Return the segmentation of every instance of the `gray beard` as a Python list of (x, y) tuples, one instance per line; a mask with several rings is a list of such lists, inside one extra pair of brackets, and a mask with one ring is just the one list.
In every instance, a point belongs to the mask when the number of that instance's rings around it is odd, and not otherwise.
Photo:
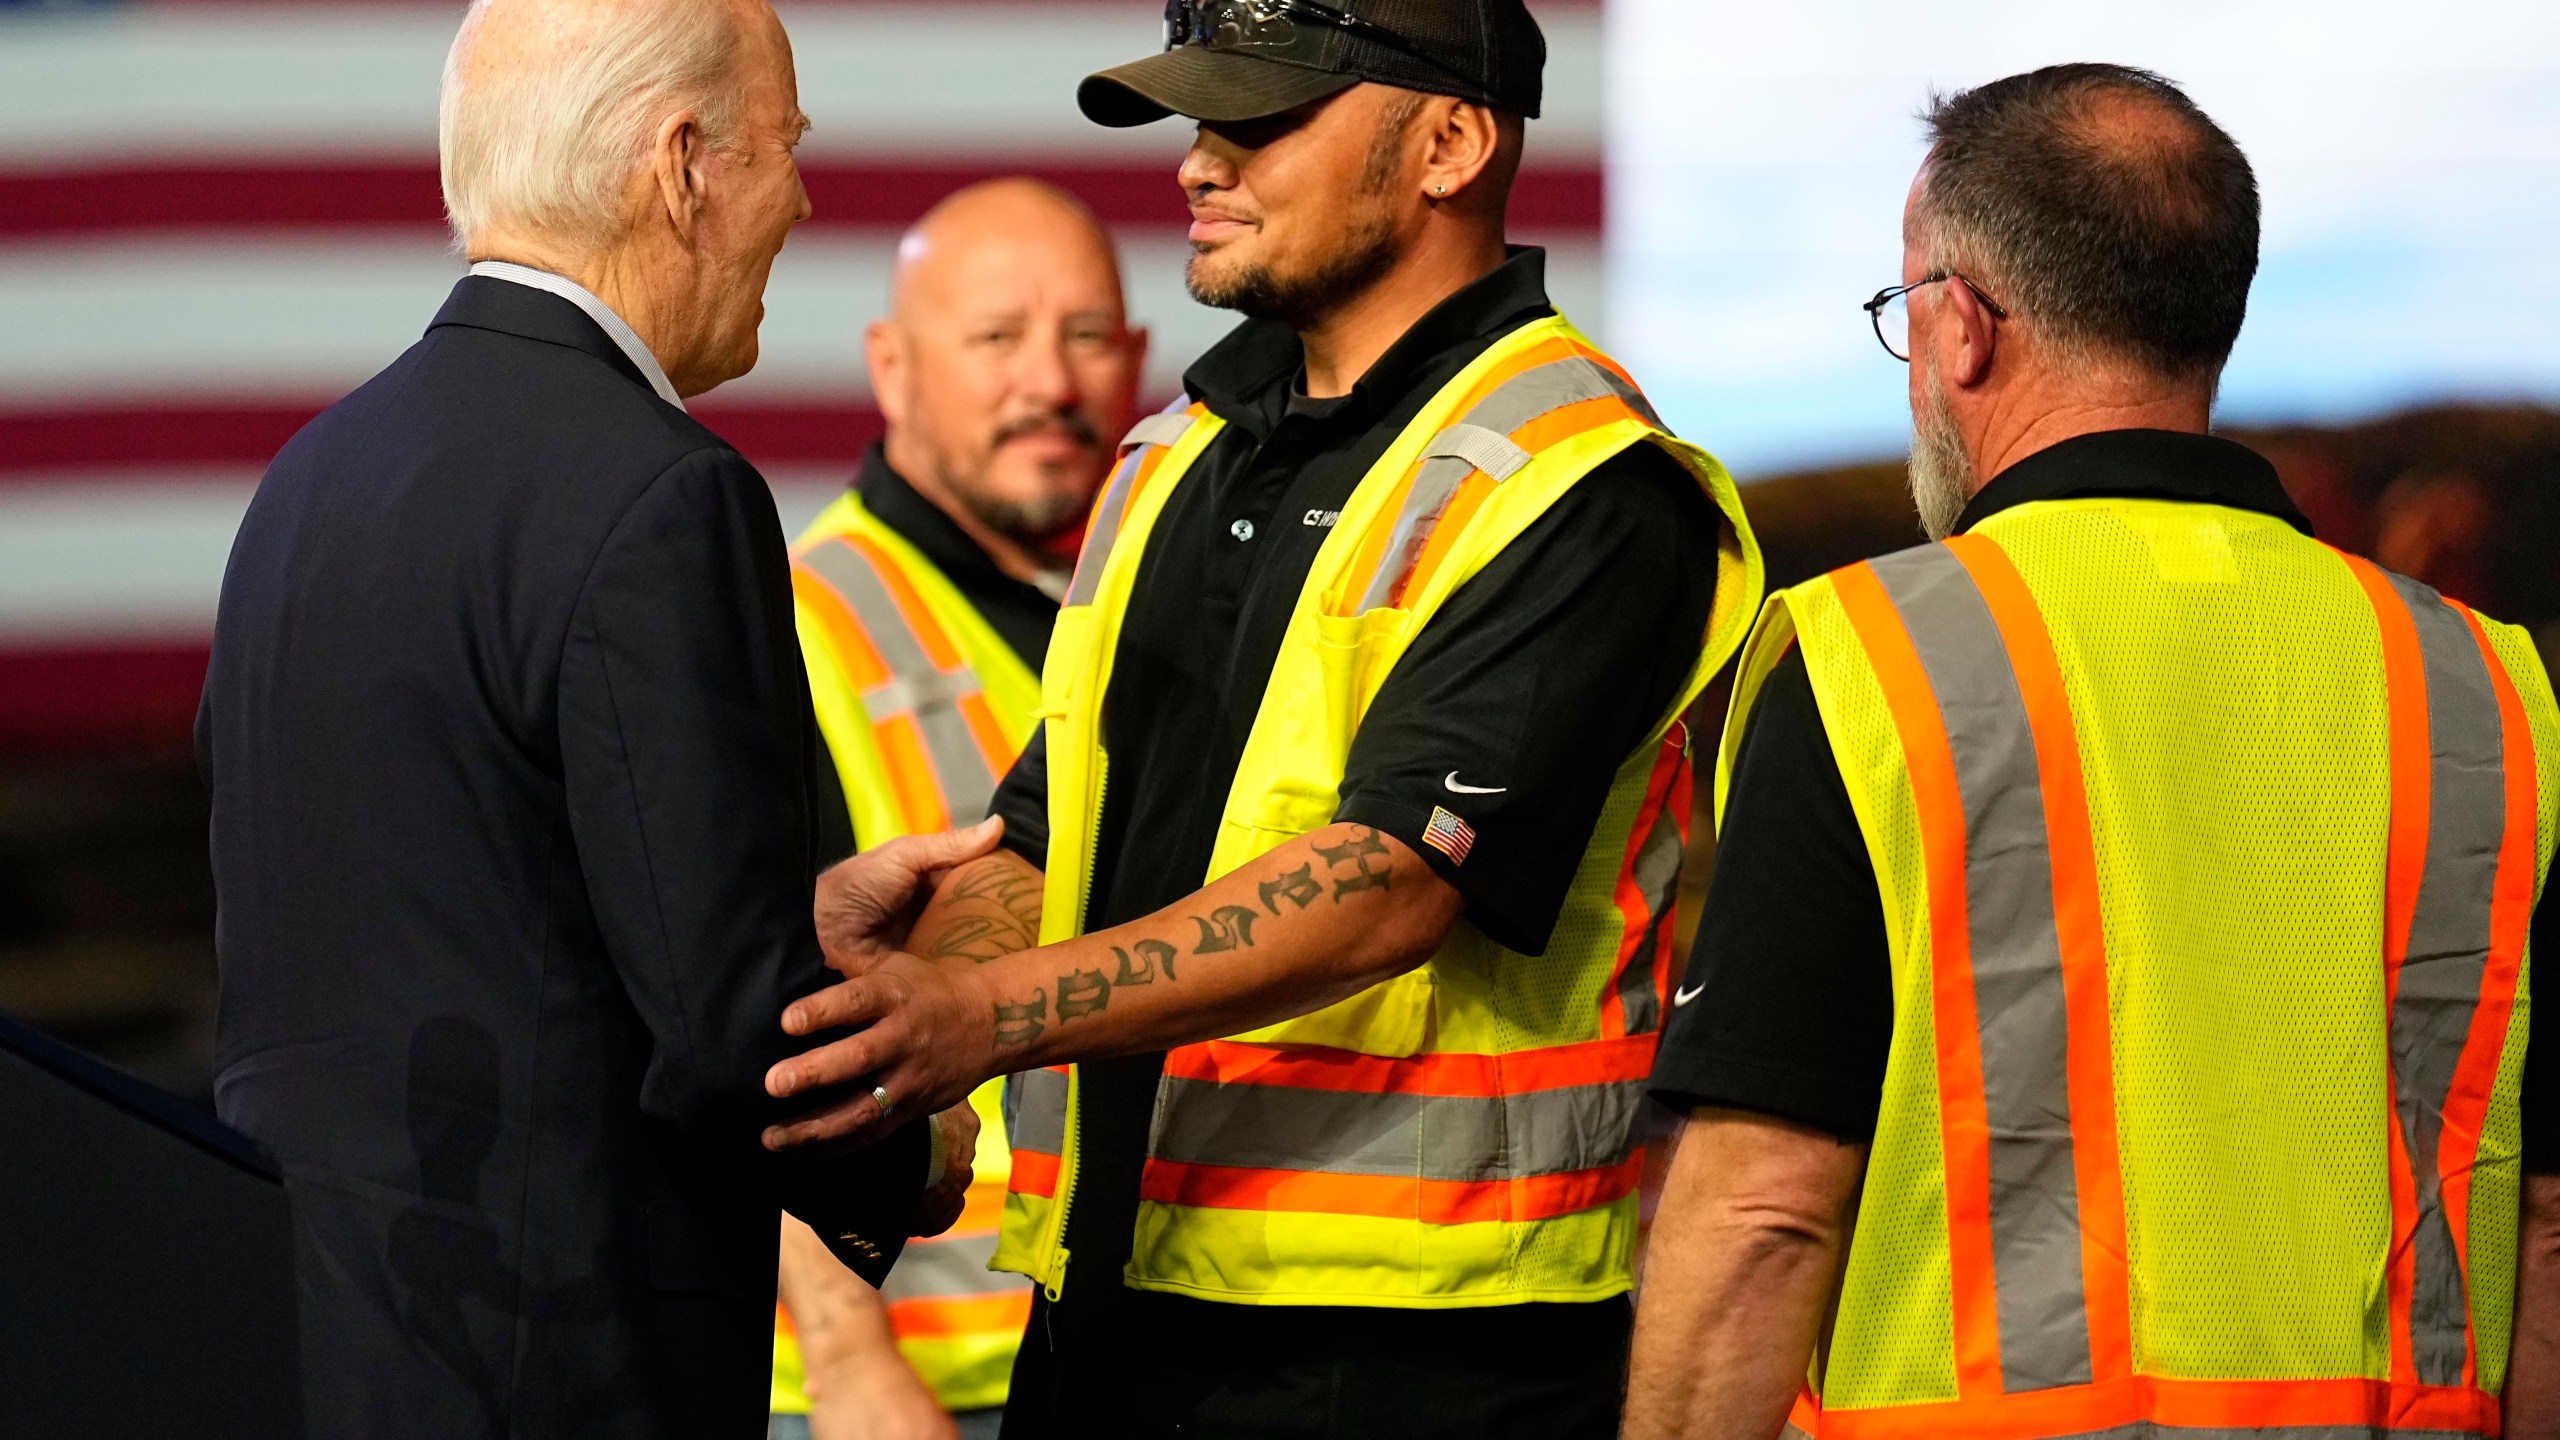
[(1924, 404), (1914, 415), (1913, 439), (1907, 469), (1909, 490), (1917, 508), (1923, 532), (1932, 540), (1943, 540), (1952, 532), (1970, 496), (1973, 467), (1956, 424), (1937, 370), (1932, 363), (1924, 379)]

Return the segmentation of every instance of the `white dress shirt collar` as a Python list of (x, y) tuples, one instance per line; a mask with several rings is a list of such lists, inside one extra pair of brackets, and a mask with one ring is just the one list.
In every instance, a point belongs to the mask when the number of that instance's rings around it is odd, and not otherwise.
[(483, 260), (470, 265), (469, 275), (503, 280), (543, 290), (569, 300), (592, 318), (635, 365), (654, 391), (668, 403), (683, 411), (685, 405), (650, 349), (620, 316), (582, 285), (553, 273), (505, 261)]

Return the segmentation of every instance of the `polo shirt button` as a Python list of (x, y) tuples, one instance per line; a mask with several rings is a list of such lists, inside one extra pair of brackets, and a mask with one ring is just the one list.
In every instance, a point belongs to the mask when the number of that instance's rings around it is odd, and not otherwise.
[(1239, 518), (1234, 521), (1230, 527), (1230, 532), (1238, 542), (1250, 542), (1255, 534), (1255, 526), (1249, 519)]

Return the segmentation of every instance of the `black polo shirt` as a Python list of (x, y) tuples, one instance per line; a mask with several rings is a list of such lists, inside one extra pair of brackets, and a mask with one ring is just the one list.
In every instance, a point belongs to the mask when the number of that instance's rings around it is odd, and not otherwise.
[[(1403, 655), (1364, 719), (1349, 756), (1337, 815), (1399, 836), (1462, 892), (1471, 922), (1511, 949), (1540, 953), (1606, 798), (1613, 772), (1684, 683), (1713, 604), (1721, 519), (1687, 471), (1656, 447), (1638, 445), (1598, 467), (1457, 592)], [(1540, 251), (1525, 249), (1420, 319), (1342, 399), (1306, 400), (1301, 344), (1286, 326), (1244, 322), (1186, 373), (1185, 389), (1228, 423), (1176, 490), (1150, 535), (1118, 643), (1102, 724), (1113, 767), (1100, 830), (1087, 929), (1133, 921), (1193, 894), (1205, 881), (1218, 819), (1292, 609), (1334, 516), (1385, 449), (1444, 384), (1505, 333), (1550, 314)], [(1066, 1316), (1079, 1296), (1116, 1288), (1130, 1251), (1140, 1170), (1162, 1056), (1155, 1054), (1084, 1065), (1079, 1171), (1070, 1218)], [(1047, 841), (1045, 740), (1036, 740), (995, 797), (1013, 849), (1045, 865)], [(1435, 804), (1462, 815), (1478, 836), (1462, 866), (1420, 841)]]
[[(920, 493), (886, 461), (883, 444), (876, 441), (865, 451), (852, 491), (878, 520), (912, 545), (945, 576), (1035, 675), (1042, 668), (1059, 602), (1035, 586), (1009, 577), (957, 523)], [(839, 775), (832, 760), (820, 768), (822, 839), (831, 854), (849, 855), (857, 848)]]
[[(1791, 651), (1771, 673), (1747, 720), (1727, 802), (1717, 867), (1680, 993), (1692, 998), (1672, 1012), (1653, 1075), (1654, 1095), (1677, 1109), (1711, 1104), (1783, 1116), (1862, 1143), (1874, 1133), (1893, 1024), (1889, 948), (1879, 886), (1821, 721), (1801, 651)], [(2310, 534), (2268, 461), (2229, 439), (2164, 431), (2130, 430), (2078, 436), (2018, 461), (1978, 492), (1959, 517), (1959, 532), (2015, 505), (2047, 499), (2130, 496), (2220, 505), (2275, 516)], [(2526, 1151), (2529, 1168), (2560, 1170), (2560, 1102), (2544, 1095), (2560, 1083), (2560, 1065), (2543, 1063), (2527, 1070)], [(2560, 942), (2559, 904), (2546, 893), (2533, 924), (2535, 940)], [(2527, 1054), (2547, 1055), (2539, 1040), (2546, 1008), (2537, 1006)]]

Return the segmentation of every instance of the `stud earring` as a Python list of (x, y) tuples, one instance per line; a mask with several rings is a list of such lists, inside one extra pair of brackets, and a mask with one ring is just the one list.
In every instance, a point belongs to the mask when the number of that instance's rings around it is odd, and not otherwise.
[(1446, 190), (1445, 183), (1435, 183), (1432, 188), (1434, 196), (1445, 196)]

